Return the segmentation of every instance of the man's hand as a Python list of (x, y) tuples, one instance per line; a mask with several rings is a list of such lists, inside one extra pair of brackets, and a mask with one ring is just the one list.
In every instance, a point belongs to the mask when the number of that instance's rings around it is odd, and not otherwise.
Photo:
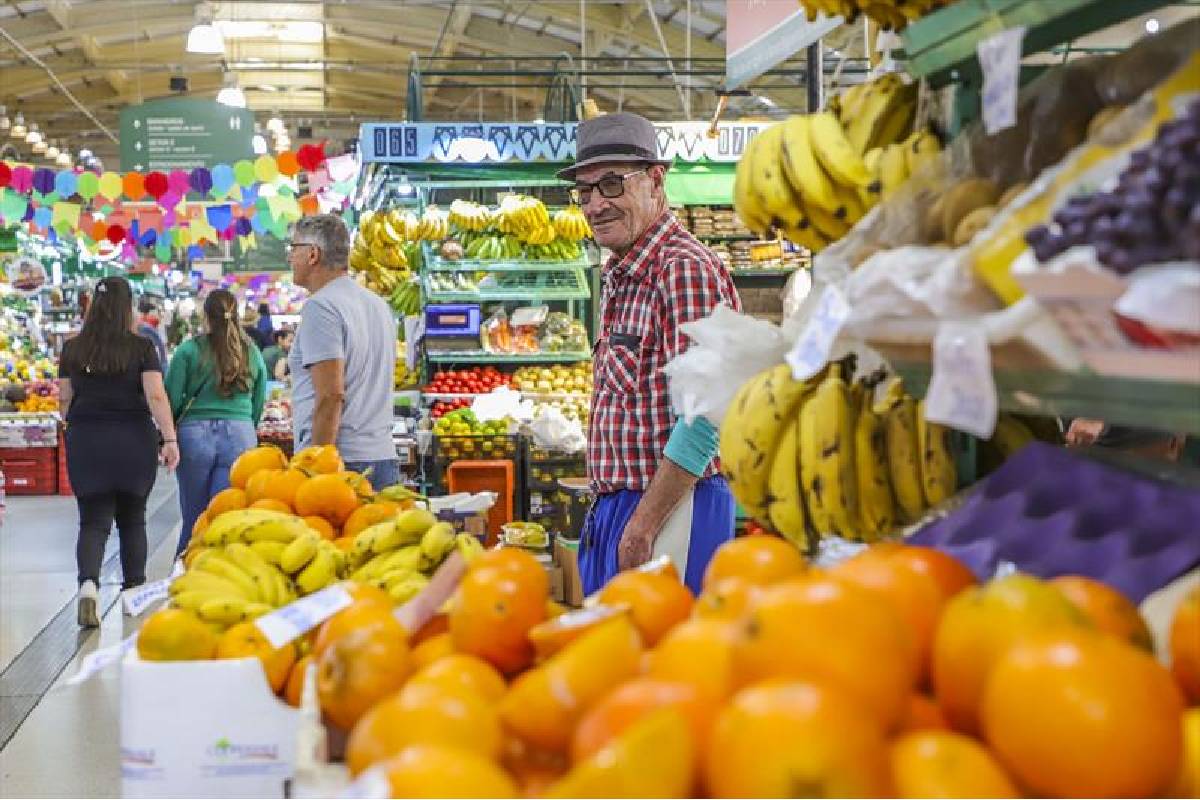
[(639, 523), (635, 514), (623, 531), (618, 547), (618, 569), (622, 571), (638, 567), (648, 562), (651, 558), (654, 542), (658, 534), (658, 529)]
[(1085, 446), (1093, 444), (1104, 431), (1105, 425), (1104, 421), (1076, 418), (1072, 422), (1065, 436), (1067, 444), (1073, 446)]

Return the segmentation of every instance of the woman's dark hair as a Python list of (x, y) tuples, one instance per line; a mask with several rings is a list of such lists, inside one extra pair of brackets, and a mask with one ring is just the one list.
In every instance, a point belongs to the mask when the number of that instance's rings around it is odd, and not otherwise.
[(271, 312), (269, 304), (265, 302), (261, 302), (258, 307), (258, 313), (262, 316), (270, 316)]
[(141, 358), (146, 341), (133, 331), (133, 297), (130, 285), (123, 277), (107, 277), (97, 283), (80, 333), (70, 341), (63, 353), (62, 368), (64, 372), (81, 371), (101, 375), (120, 375)]
[(207, 339), (214, 363), (218, 392), (223, 396), (247, 392), (251, 386), (249, 341), (239, 325), (236, 299), (228, 290), (218, 289), (210, 293), (203, 304), (208, 332)]
[(276, 329), (272, 334), (273, 340), (275, 344), (280, 344), (285, 339), (294, 333), (293, 329), (287, 328)]

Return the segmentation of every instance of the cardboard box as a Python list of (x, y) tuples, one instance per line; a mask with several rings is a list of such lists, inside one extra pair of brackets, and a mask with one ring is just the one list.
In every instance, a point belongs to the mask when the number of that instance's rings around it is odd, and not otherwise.
[(122, 663), (120, 713), (122, 796), (129, 798), (152, 797), (283, 798), (284, 784), (294, 773), (298, 712), (272, 693), (260, 663), (255, 658), (183, 662), (150, 662), (141, 660), (133, 650)]
[(561, 573), (561, 598), (559, 602), (571, 607), (580, 607), (583, 602), (583, 593), (577, 558), (577, 542), (574, 547), (564, 545), (562, 537), (555, 537), (553, 548), (554, 562)]

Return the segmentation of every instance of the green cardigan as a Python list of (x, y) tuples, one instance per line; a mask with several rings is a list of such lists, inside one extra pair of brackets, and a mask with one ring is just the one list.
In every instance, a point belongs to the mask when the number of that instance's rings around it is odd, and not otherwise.
[[(200, 335), (190, 339), (179, 346), (171, 357), (165, 383), (173, 414), (177, 421), (222, 419), (245, 420), (257, 424), (261, 418), (265, 401), (268, 376), (260, 351), (252, 342), (247, 341), (247, 348), (250, 358), (251, 385), (248, 392), (235, 393), (225, 398), (219, 393), (206, 336)], [(178, 418), (188, 401), (195, 394), (195, 399), (184, 418)]]

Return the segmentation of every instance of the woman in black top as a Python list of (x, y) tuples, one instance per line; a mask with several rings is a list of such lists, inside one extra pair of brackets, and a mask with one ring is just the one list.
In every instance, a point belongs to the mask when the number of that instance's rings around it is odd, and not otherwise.
[(115, 519), (119, 532), (124, 591), (144, 583), (147, 546), (145, 523), (146, 503), (160, 462), (173, 470), (179, 460), (174, 424), (163, 383), (160, 362), (154, 344), (135, 333), (132, 292), (126, 279), (111, 276), (99, 282), (80, 334), (65, 344), (59, 367), (60, 405), (67, 426), (65, 436), (68, 472), (80, 513), (77, 555), (79, 590), (78, 619), (80, 626), (99, 626), (97, 604), (100, 566), (105, 545)]

